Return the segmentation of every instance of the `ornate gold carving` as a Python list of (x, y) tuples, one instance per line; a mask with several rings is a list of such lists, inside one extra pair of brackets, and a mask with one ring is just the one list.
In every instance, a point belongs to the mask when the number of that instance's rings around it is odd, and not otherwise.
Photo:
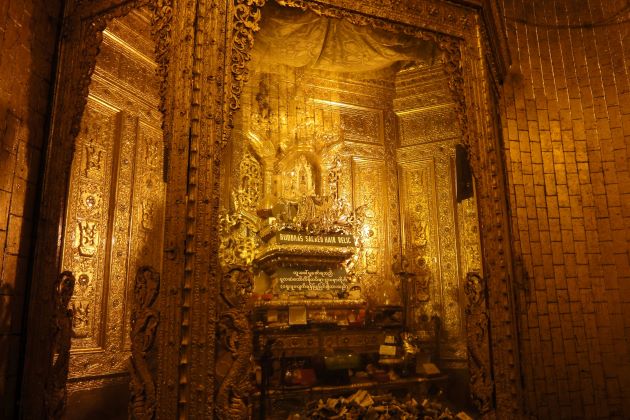
[(72, 308), (74, 316), (73, 319), (73, 336), (76, 338), (85, 338), (90, 335), (90, 331), (92, 311), (92, 305), (91, 301), (84, 299), (75, 299), (72, 303)]
[(169, 66), (172, 40), (171, 28), (173, 11), (173, 0), (158, 0), (156, 1), (147, 1), (147, 7), (151, 12), (151, 31), (152, 39), (155, 44), (155, 61), (158, 65), (156, 73), (159, 80), (159, 89), (158, 93), (159, 101), (159, 109), (161, 112), (161, 127), (163, 130), (163, 140), (162, 177), (165, 182), (168, 180), (168, 166), (171, 146), (169, 141), (171, 128), (166, 123), (171, 121), (171, 110), (166, 105), (168, 98), (174, 96), (168, 90), (169, 83), (168, 78), (168, 70)]
[(231, 213), (224, 212), (219, 218), (219, 225), (221, 240), (219, 251), (220, 263), (224, 270), (227, 271), (234, 266), (250, 266), (254, 258), (259, 242), (256, 235), (258, 231), (256, 221), (251, 217), (239, 212)]
[(90, 139), (85, 147), (85, 176), (92, 178), (99, 178), (103, 176), (103, 158), (104, 150), (100, 146), (96, 145), (93, 139)]
[(281, 193), (281, 197), (290, 200), (298, 200), (302, 197), (309, 196), (314, 196), (316, 193), (316, 171), (303, 153), (298, 158), (291, 162), (292, 165), (285, 168), (283, 174), (283, 180)]
[[(463, 305), (461, 292), (464, 270), (471, 266), (479, 266), (478, 253), (479, 239), (470, 233), (474, 230), (476, 213), (469, 211), (475, 204), (474, 198), (468, 203), (455, 207), (453, 197), (454, 173), (452, 165), (454, 154), (454, 141), (450, 141), (400, 148), (397, 154), (401, 163), (402, 201), (407, 203), (404, 210), (404, 251), (409, 261), (409, 271), (413, 274), (411, 279), (416, 301), (411, 302), (416, 306), (413, 324), (420, 318), (428, 319), (437, 315), (441, 323), (441, 358), (450, 362), (463, 361), (467, 357), (464, 340)], [(463, 205), (468, 209), (466, 219), (461, 218)], [(419, 162), (417, 156), (425, 156), (425, 160)]]
[(240, 213), (225, 213), (220, 216), (221, 245), (219, 250), (222, 275), (220, 289), (223, 310), (219, 316), (217, 328), (217, 355), (215, 370), (218, 387), (216, 391), (216, 415), (228, 419), (246, 419), (251, 415), (249, 396), (253, 388), (250, 361), (253, 349), (252, 326), (249, 319), (249, 308), (247, 304), (253, 287), (252, 263), (258, 244), (256, 224), (253, 219)]
[(433, 204), (434, 178), (431, 162), (426, 162), (416, 166), (402, 169), (403, 195), (400, 199), (407, 204), (404, 223), (404, 241), (406, 245), (404, 253), (407, 257), (409, 265), (407, 271), (414, 273), (413, 280), (415, 301), (409, 302), (417, 308), (413, 318), (418, 318), (423, 315), (432, 316), (430, 308), (423, 308), (432, 295), (436, 300), (439, 293), (430, 293), (437, 288), (436, 279), (438, 271), (433, 261), (437, 261), (438, 251), (436, 241), (437, 237), (435, 229), (436, 223)]
[(80, 196), (81, 204), (86, 214), (94, 217), (99, 216), (102, 209), (102, 197), (98, 190), (96, 186), (86, 182), (81, 189)]
[(97, 222), (84, 220), (78, 222), (78, 233), (77, 231), (79, 242), (78, 249), (80, 256), (91, 257), (96, 254), (99, 243), (99, 235)]
[[(134, 274), (139, 264), (161, 265), (161, 250), (165, 186), (162, 180), (162, 147), (156, 82), (152, 76), (153, 66), (120, 37), (116, 30), (136, 35), (148, 42), (148, 16), (135, 12), (127, 18), (114, 21), (102, 46), (97, 65), (92, 77), (88, 106), (84, 114), (82, 130), (77, 140), (77, 159), (72, 171), (68, 201), (68, 220), (76, 220), (75, 231), (67, 224), (64, 251), (64, 265), (78, 274), (78, 282), (72, 304), (75, 314), (73, 348), (80, 351), (73, 351), (70, 362), (70, 375), (73, 381), (86, 382), (95, 376), (110, 376), (124, 374), (131, 344), (129, 340), (131, 295)], [(117, 78), (112, 75), (118, 70), (127, 72), (124, 78)]]
[(155, 204), (149, 201), (143, 201), (141, 204), (141, 213), (142, 211), (141, 222), (142, 228), (146, 230), (150, 230), (154, 229), (155, 208)]
[(251, 152), (247, 151), (243, 157), (239, 166), (239, 173), (241, 179), (238, 192), (239, 202), (238, 206), (244, 210), (251, 212), (255, 212), (262, 197), (263, 191), (263, 173), (261, 164)]
[[(390, 109), (384, 116), (385, 153), (384, 155), (385, 159), (387, 182), (387, 222), (389, 236), (388, 241), (390, 245), (390, 261), (396, 261), (397, 258), (401, 258), (401, 222), (400, 218), (401, 212), (400, 196), (397, 164), (395, 155), (395, 151), (397, 143), (395, 114)], [(393, 282), (395, 278), (390, 262), (386, 261), (384, 266)], [(400, 294), (404, 293), (402, 290), (402, 285), (399, 281), (397, 286), (400, 290)], [(404, 294), (401, 298), (401, 304), (404, 297)]]
[(47, 419), (61, 419), (65, 411), (67, 395), (66, 384), (68, 375), (73, 319), (73, 311), (68, 308), (75, 286), (75, 279), (71, 272), (66, 271), (60, 274), (55, 285), (53, 300), (55, 309), (52, 320), (52, 332), (53, 350), (52, 369), (46, 381), (46, 389), (45, 400)]
[(342, 109), (341, 116), (341, 129), (346, 133), (346, 138), (349, 140), (353, 140), (369, 143), (381, 143), (382, 137), (381, 135), (382, 127), (380, 115), (376, 113), (363, 112), (351, 109)]
[(233, 19), (234, 17), (232, 38), (233, 42), (231, 71), (232, 75), (231, 96), (229, 100), (230, 109), (234, 111), (240, 107), (239, 101), (244, 84), (248, 79), (247, 63), (251, 60), (251, 56), (250, 52), (254, 41), (254, 33), (260, 29), (259, 24), (261, 16), (260, 8), (266, 3), (266, 0), (238, 0), (234, 8)]
[(267, 0), (237, 0), (233, 10), (232, 35), (230, 76), (228, 80), (229, 93), (224, 104), (226, 111), (227, 118), (223, 128), (222, 147), (227, 144), (233, 125), (233, 116), (235, 111), (240, 108), (240, 99), (244, 84), (248, 79), (248, 72), (247, 65), (251, 59), (251, 51), (254, 41), (254, 33), (260, 29), (259, 24), (261, 17), (261, 9)]
[[(78, 155), (72, 168), (68, 201), (67, 224), (65, 230), (65, 242), (63, 252), (63, 261), (64, 267), (78, 274), (79, 281), (71, 305), (76, 311), (73, 349), (97, 349), (103, 345), (101, 340), (103, 328), (100, 318), (103, 298), (107, 227), (110, 205), (113, 153), (119, 119), (115, 109), (91, 96), (84, 114), (85, 120), (77, 142)], [(77, 373), (74, 355), (71, 359), (70, 377), (74, 377)]]
[[(133, 148), (135, 143), (135, 152), (136, 158), (133, 166), (134, 172), (133, 181), (129, 180), (132, 194), (130, 206), (132, 212), (131, 239), (131, 267), (125, 274), (128, 279), (128, 285), (132, 282), (131, 278), (136, 267), (140, 264), (149, 264), (155, 267), (160, 267), (162, 258), (161, 249), (164, 220), (164, 210), (165, 184), (162, 179), (163, 154), (155, 152), (162, 149), (162, 134), (158, 128), (158, 119), (151, 119), (136, 118), (132, 119), (130, 128), (138, 130), (138, 137), (131, 136), (127, 139), (130, 155), (134, 154)], [(140, 223), (132, 222), (139, 219)]]
[(247, 313), (240, 308), (234, 308), (223, 312), (220, 316), (217, 334), (219, 345), (216, 363), (216, 378), (219, 384), (216, 397), (216, 415), (221, 418), (233, 420), (246, 420), (252, 415), (249, 400), (253, 387), (251, 375), (252, 368), (250, 359), (253, 349), (252, 327), (247, 317)]
[(141, 138), (143, 149), (144, 158), (148, 166), (152, 168), (160, 168), (160, 164), (162, 160), (162, 156), (160, 154), (161, 147), (160, 147), (163, 143), (161, 136), (156, 136), (151, 133), (143, 132)]
[[(102, 280), (107, 282), (108, 289), (104, 299), (107, 305), (107, 311), (100, 311), (100, 320), (106, 333), (104, 345), (112, 363), (112, 367), (99, 366), (101, 370), (120, 371), (125, 370), (129, 347), (128, 340), (130, 322), (131, 290), (134, 283), (133, 278), (140, 261), (145, 264), (152, 263), (136, 253), (132, 246), (137, 239), (131, 230), (133, 225), (141, 225), (136, 208), (140, 203), (134, 203), (134, 199), (147, 193), (141, 188), (134, 188), (134, 176), (142, 175), (142, 170), (138, 168), (141, 158), (136, 151), (137, 145), (141, 141), (138, 135), (138, 118), (127, 110), (121, 113), (120, 131), (117, 137), (117, 166), (114, 171), (116, 177), (115, 196), (109, 196), (112, 204), (109, 210), (110, 221), (109, 228), (109, 266), (104, 271)], [(159, 194), (159, 187), (151, 193)], [(103, 64), (99, 63), (98, 72)]]
[[(314, 110), (317, 119), (321, 120), (332, 119), (338, 119), (339, 136), (347, 141), (354, 141), (363, 143), (378, 144), (383, 144), (383, 122), (382, 111), (378, 109), (364, 107), (341, 102), (336, 103), (320, 100), (314, 100)], [(320, 84), (318, 88), (323, 95), (325, 91)], [(369, 89), (371, 94), (374, 87), (370, 85)], [(365, 102), (365, 100), (359, 100), (359, 102)]]
[[(380, 85), (377, 80), (365, 80), (349, 78), (344, 80), (336, 79), (315, 73), (308, 73), (300, 76), (304, 95), (311, 98), (318, 98), (312, 101), (315, 109), (321, 109), (323, 114), (320, 118), (325, 121), (326, 114), (331, 114), (334, 126), (341, 125), (341, 113), (360, 113), (364, 118), (377, 120), (379, 130), (382, 124), (380, 114), (385, 106), (393, 98), (393, 85)], [(376, 141), (376, 136), (373, 132), (369, 137), (374, 139), (375, 143), (383, 144), (381, 141)], [(339, 113), (339, 118), (334, 114)], [(366, 141), (360, 139), (354, 141)]]
[(477, 210), (477, 197), (464, 200), (457, 206), (460, 237), (460, 245), (462, 257), (462, 272), (476, 272), (482, 274), (482, 264), (479, 231), (479, 218)]
[(490, 364), (490, 344), (489, 317), (487, 305), (486, 286), (484, 279), (478, 273), (468, 272), (464, 289), (467, 297), (466, 314), (467, 338), (467, 345), (469, 356), (471, 398), (481, 414), (485, 414), (492, 409), (494, 391)]
[(401, 145), (406, 146), (448, 139), (459, 136), (460, 133), (456, 123), (457, 119), (454, 108), (450, 105), (435, 107), (424, 110), (420, 109), (398, 113), (400, 120), (400, 131)]
[(131, 393), (130, 406), (130, 417), (137, 419), (154, 419), (156, 415), (156, 386), (155, 381), (156, 371), (156, 350), (155, 344), (157, 329), (160, 322), (160, 313), (155, 304), (159, 293), (160, 285), (160, 275), (152, 267), (145, 266), (138, 268), (133, 291), (133, 304), (131, 314), (131, 355), (129, 359), (128, 366), (131, 376), (130, 389)]
[[(355, 158), (352, 165), (353, 194), (354, 207), (361, 210), (364, 216), (357, 233), (361, 241), (361, 249), (359, 253), (359, 263), (357, 267), (357, 273), (363, 286), (366, 298), (373, 304), (396, 304), (400, 302), (400, 297), (397, 285), (393, 283), (390, 271), (384, 266), (390, 257), (390, 246), (387, 241), (388, 233), (386, 197), (387, 197), (386, 166), (383, 160)], [(370, 182), (364, 181), (370, 178)]]

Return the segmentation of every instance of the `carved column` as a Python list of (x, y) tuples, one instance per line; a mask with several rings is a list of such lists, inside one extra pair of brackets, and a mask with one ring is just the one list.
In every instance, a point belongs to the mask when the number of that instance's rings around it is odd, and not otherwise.
[(133, 302), (131, 318), (131, 356), (129, 360), (129, 370), (131, 375), (130, 388), (131, 395), (129, 411), (130, 418), (141, 420), (150, 420), (156, 418), (156, 355), (157, 349), (155, 343), (160, 320), (160, 313), (156, 303), (160, 287), (160, 276), (152, 267), (145, 266), (138, 268), (133, 291)]
[(467, 347), (469, 355), (470, 383), (470, 394), (473, 402), (481, 414), (486, 414), (493, 408), (494, 391), (490, 351), (490, 337), (488, 308), (486, 284), (483, 278), (477, 273), (472, 272), (467, 274), (465, 286), (466, 300), (466, 319)]
[(45, 410), (47, 419), (61, 419), (65, 411), (67, 395), (66, 384), (68, 376), (72, 333), (73, 311), (68, 307), (74, 290), (75, 278), (71, 272), (67, 271), (60, 274), (55, 283), (53, 295), (54, 309), (52, 320), (52, 340), (53, 350), (51, 371), (46, 381)]
[(158, 418), (212, 418), (214, 411), (215, 378), (213, 374), (215, 359), (215, 339), (219, 277), (217, 258), (219, 243), (217, 228), (219, 190), (218, 185), (218, 159), (224, 124), (227, 120), (225, 74), (229, 74), (230, 67), (225, 55), (232, 38), (226, 23), (233, 2), (213, 0), (183, 0), (173, 2), (171, 22), (170, 42), (173, 46), (168, 69), (168, 86), (166, 91), (167, 125), (165, 131), (170, 147), (166, 201), (165, 250), (163, 265), (163, 279), (164, 291), (160, 298), (163, 323), (159, 333), (160, 347), (158, 377)]

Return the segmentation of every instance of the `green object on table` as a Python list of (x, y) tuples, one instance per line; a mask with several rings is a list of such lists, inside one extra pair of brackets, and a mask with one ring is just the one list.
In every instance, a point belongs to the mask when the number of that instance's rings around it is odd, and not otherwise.
[(324, 356), (324, 360), (325, 368), (328, 370), (356, 369), (360, 367), (360, 358), (358, 354), (351, 352), (345, 351), (347, 352), (336, 352), (332, 355), (328, 356)]

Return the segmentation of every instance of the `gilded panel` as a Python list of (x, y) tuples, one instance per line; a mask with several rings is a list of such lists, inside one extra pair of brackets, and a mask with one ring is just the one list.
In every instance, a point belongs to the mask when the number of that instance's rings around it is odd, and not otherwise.
[(147, 33), (150, 29), (151, 14), (145, 9), (137, 9), (132, 11), (123, 19), (115, 19), (109, 22), (108, 26), (104, 32), (104, 36), (112, 37), (133, 57), (140, 58), (142, 63), (145, 63), (153, 68), (157, 67), (153, 57), (155, 48), (155, 44)]
[(406, 146), (425, 143), (453, 138), (459, 134), (459, 128), (457, 124), (457, 117), (455, 113), (455, 107), (452, 105), (441, 105), (433, 107), (402, 112), (398, 112), (400, 136), (402, 146)]
[(453, 148), (445, 148), (443, 153), (437, 155), (435, 160), (437, 177), (436, 182), (439, 238), (439, 259), (441, 279), (442, 307), (442, 328), (444, 344), (441, 350), (441, 358), (446, 359), (454, 358), (462, 360), (466, 359), (465, 340), (463, 325), (463, 276), (460, 271), (457, 238), (454, 185), (455, 185), (453, 164), (454, 152)]
[(476, 195), (457, 204), (458, 223), (460, 243), (460, 252), (462, 256), (462, 273), (476, 272), (483, 276), (483, 267), (481, 257), (480, 235), (479, 226), (479, 217), (477, 207)]
[(394, 267), (394, 261), (400, 261), (401, 253), (401, 237), (400, 210), (401, 206), (400, 201), (401, 197), (399, 193), (398, 170), (395, 154), (397, 141), (396, 128), (396, 117), (393, 111), (386, 112), (384, 120), (385, 124), (384, 130), (385, 140), (385, 160), (387, 175), (387, 191), (388, 219), (385, 221), (388, 227), (389, 235), (388, 241), (391, 251), (391, 264), (387, 264), (385, 268), (388, 270), (397, 287), (401, 287), (399, 279), (394, 279), (394, 271), (398, 269)]
[(421, 145), (415, 145), (396, 149), (396, 160), (400, 163), (412, 163), (418, 160), (427, 159), (432, 156), (440, 153), (444, 153), (447, 150), (453, 149), (457, 141), (455, 139), (451, 140), (430, 143)]
[(422, 85), (418, 86), (414, 86), (412, 89), (397, 90), (397, 96), (394, 101), (394, 109), (399, 112), (407, 110), (415, 110), (421, 108), (427, 108), (439, 106), (443, 106), (449, 104), (453, 104), (450, 92), (443, 89), (443, 86), (437, 89), (433, 86), (427, 86)]
[[(435, 316), (439, 318), (441, 326), (441, 359), (446, 360), (464, 360), (466, 356), (463, 316), (462, 275), (464, 267), (461, 262), (476, 257), (467, 255), (468, 247), (464, 250), (460, 246), (461, 240), (474, 249), (473, 238), (467, 233), (460, 239), (458, 212), (464, 211), (456, 207), (454, 194), (453, 141), (398, 149), (400, 163), (401, 201), (403, 220), (403, 251), (409, 262), (414, 276), (415, 303), (416, 304), (414, 324), (432, 334), (428, 321)], [(472, 225), (474, 215), (467, 204), (467, 224)]]
[(89, 97), (85, 113), (86, 117), (77, 140), (76, 153), (71, 175), (71, 183), (69, 195), (63, 261), (64, 270), (69, 270), (76, 274), (77, 284), (71, 304), (75, 314), (73, 328), (74, 332), (73, 349), (78, 349), (95, 351), (104, 347), (103, 336), (102, 309), (105, 302), (104, 297), (106, 286), (103, 273), (107, 263), (107, 230), (113, 172), (115, 139), (118, 134), (119, 120), (118, 110), (93, 97)]
[[(96, 251), (107, 263), (94, 270), (97, 285), (103, 289), (102, 305), (94, 310), (98, 324), (102, 343), (98, 351), (76, 352), (71, 356), (70, 377), (82, 381), (94, 376), (119, 374), (125, 371), (129, 348), (130, 289), (137, 267), (146, 264), (161, 267), (161, 259), (165, 186), (162, 180), (162, 138), (158, 120), (145, 120), (136, 114), (124, 110), (118, 114), (118, 132), (107, 150), (112, 167), (106, 179), (111, 183), (108, 191), (101, 194), (95, 202), (108, 203), (108, 207), (101, 210), (105, 227), (102, 237), (107, 246)], [(80, 179), (72, 182), (72, 188), (85, 189), (86, 185)], [(92, 125), (94, 116), (86, 113), (85, 121)]]
[(400, 304), (400, 297), (398, 287), (392, 278), (390, 270), (386, 266), (390, 260), (391, 249), (388, 243), (387, 208), (387, 172), (384, 160), (375, 160), (360, 158), (354, 158), (352, 162), (353, 196), (354, 209), (364, 205), (366, 209), (365, 225), (362, 232), (363, 246), (359, 269), (365, 294), (370, 302), (377, 304)]
[[(136, 134), (131, 140), (130, 147), (135, 147), (135, 168), (133, 178), (130, 183), (132, 187), (132, 198), (130, 204), (130, 219), (129, 258), (126, 266), (120, 266), (119, 270), (127, 289), (124, 311), (121, 317), (124, 321), (122, 325), (122, 338), (125, 350), (129, 349), (129, 326), (128, 322), (131, 306), (129, 289), (133, 286), (135, 273), (140, 266), (150, 265), (160, 272), (162, 257), (165, 183), (162, 178), (163, 156), (163, 147), (162, 132), (158, 128), (158, 120), (147, 120), (134, 116), (131, 121)], [(121, 219), (125, 216), (121, 214)]]
[(349, 142), (344, 142), (343, 153), (348, 156), (362, 157), (367, 158), (374, 158), (383, 159), (385, 155), (385, 150), (383, 146), (381, 146), (363, 143)]
[(448, 88), (448, 79), (443, 67), (443, 63), (438, 63), (427, 67), (413, 67), (399, 72), (396, 76), (396, 96), (394, 99), (394, 109), (399, 110), (412, 109), (416, 107), (420, 104), (425, 107), (449, 103), (453, 103), (453, 98), (452, 94)]
[(101, 72), (110, 75), (119, 84), (124, 83), (130, 86), (135, 86), (139, 92), (143, 92), (143, 86), (137, 86), (138, 79), (146, 80), (146, 84), (145, 88), (157, 90), (157, 82), (154, 77), (156, 66), (151, 58), (134, 50), (113, 32), (106, 30), (103, 35), (103, 43), (99, 57), (99, 67)]
[(111, 245), (109, 266), (104, 268), (109, 280), (109, 287), (107, 295), (107, 306), (104, 312), (104, 320), (106, 327), (106, 341), (107, 355), (110, 359), (113, 366), (105, 366), (98, 363), (88, 369), (83, 369), (82, 374), (86, 374), (86, 371), (106, 371), (111, 368), (120, 369), (122, 361), (116, 356), (124, 339), (122, 335), (125, 330), (124, 310), (125, 294), (127, 289), (126, 272), (129, 262), (130, 225), (131, 203), (133, 193), (132, 182), (136, 163), (135, 146), (137, 127), (135, 118), (127, 112), (123, 112), (120, 136), (118, 140), (118, 147), (116, 175), (114, 179), (115, 185), (111, 198), (112, 202), (110, 227), (111, 231), (109, 239)]
[(343, 79), (338, 78), (326, 77), (320, 74), (312, 73), (304, 75), (301, 79), (302, 88), (305, 96), (318, 99), (373, 109), (385, 109), (393, 97), (394, 89), (393, 83), (385, 83), (380, 80), (369, 80), (353, 79), (348, 77)]
[(417, 326), (420, 319), (429, 319), (439, 312), (440, 296), (440, 276), (437, 213), (435, 191), (435, 167), (432, 155), (422, 160), (416, 160), (411, 163), (402, 163), (399, 168), (399, 178), (401, 185), (401, 199), (403, 254), (410, 265), (411, 272), (416, 275), (415, 283), (413, 289), (414, 295), (411, 300), (414, 304), (415, 314), (414, 322)]
[[(104, 34), (104, 40), (90, 87), (90, 99), (82, 120), (83, 131), (87, 133), (79, 138), (79, 142), (89, 140), (77, 154), (82, 160), (73, 163), (70, 187), (68, 220), (78, 216), (81, 222), (73, 235), (70, 222), (66, 227), (66, 237), (77, 241), (77, 246), (64, 245), (64, 265), (77, 274), (77, 281), (75, 334), (70, 362), (70, 377), (74, 384), (72, 389), (89, 388), (95, 377), (113, 377), (125, 373), (129, 353), (130, 293), (137, 267), (141, 264), (161, 268), (165, 186), (162, 179), (164, 148), (160, 126), (161, 116), (158, 110), (157, 84), (154, 75), (155, 65), (146, 54), (146, 39), (135, 39), (129, 44), (123, 39), (130, 34), (146, 36), (141, 25), (132, 28), (118, 19)], [(141, 23), (146, 19), (132, 12), (130, 20)], [(82, 207), (72, 205), (77, 198)], [(78, 255), (70, 260), (71, 253)]]
[[(334, 123), (337, 118), (341, 137), (346, 140), (361, 143), (382, 144), (383, 134), (383, 120), (382, 111), (377, 109), (360, 107), (342, 103), (337, 103), (318, 100), (314, 100), (315, 106), (315, 111), (321, 120), (322, 126), (325, 126), (326, 119)], [(315, 122), (319, 122), (317, 118)]]

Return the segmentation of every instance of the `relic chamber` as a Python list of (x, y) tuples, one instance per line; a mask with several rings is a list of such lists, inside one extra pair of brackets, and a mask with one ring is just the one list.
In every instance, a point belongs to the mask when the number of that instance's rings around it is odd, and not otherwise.
[[(472, 190), (457, 200), (456, 149), (463, 140), (442, 51), (434, 41), (273, 4), (265, 7), (260, 30), (256, 34), (238, 111), (234, 114), (232, 136), (221, 160), (221, 260), (225, 306), (251, 315), (252, 352), (258, 371), (255, 408), (270, 416), (286, 415), (279, 407), (305, 403), (315, 395), (347, 395), (348, 391), (385, 384), (393, 392), (413, 389), (417, 399), (436, 388), (463, 394), (468, 380), (463, 287), (468, 273), (481, 273), (476, 199)], [(247, 293), (235, 302), (235, 288)]]

